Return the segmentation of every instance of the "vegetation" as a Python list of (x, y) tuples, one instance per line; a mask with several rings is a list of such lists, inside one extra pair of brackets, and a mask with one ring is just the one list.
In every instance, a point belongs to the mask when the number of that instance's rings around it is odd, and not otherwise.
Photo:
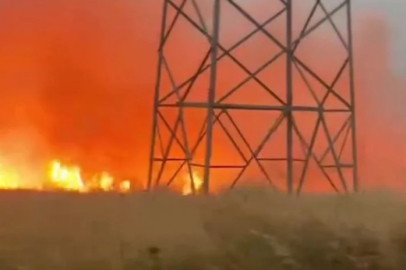
[(82, 195), (76, 194), (0, 193), (0, 269), (77, 270), (161, 270), (262, 270), (266, 269), (285, 270), (303, 269), (307, 270), (406, 269), (406, 200), (383, 194), (348, 196), (316, 195), (294, 198), (264, 190), (246, 189), (216, 197), (185, 197), (170, 193), (161, 192), (153, 194), (100, 194)]

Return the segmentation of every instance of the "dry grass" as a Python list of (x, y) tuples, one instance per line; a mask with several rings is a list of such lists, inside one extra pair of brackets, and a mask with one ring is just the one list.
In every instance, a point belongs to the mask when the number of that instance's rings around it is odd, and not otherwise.
[(265, 190), (250, 190), (246, 189), (219, 197), (183, 197), (168, 193), (126, 195), (106, 194), (80, 195), (70, 194), (0, 193), (0, 269), (77, 270), (131, 269), (138, 270), (150, 269), (221, 270), (307, 269), (311, 270), (394, 269), (406, 269), (406, 201), (385, 195), (360, 195), (352, 197), (314, 196), (300, 199), (274, 194)]

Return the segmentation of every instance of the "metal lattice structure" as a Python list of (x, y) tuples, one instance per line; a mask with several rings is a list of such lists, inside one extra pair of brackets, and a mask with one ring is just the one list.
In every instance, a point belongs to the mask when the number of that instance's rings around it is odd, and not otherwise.
[[(193, 194), (199, 187), (205, 193), (209, 193), (221, 183), (221, 188), (231, 188), (245, 179), (256, 179), (286, 192), (300, 194), (308, 183), (315, 191), (323, 182), (337, 192), (350, 192), (358, 190), (356, 141), (352, 34), (351, 27), (351, 0), (312, 0), (300, 1), (286, 0), (254, 1), (230, 0), (164, 0), (158, 62), (158, 72), (155, 93), (152, 138), (148, 184), (149, 189), (162, 185), (170, 186), (180, 179), (189, 178), (190, 188)], [(198, 187), (196, 171), (202, 180), (202, 186)], [(224, 133), (222, 139), (216, 138), (217, 131)], [(218, 158), (214, 157), (217, 150)]]

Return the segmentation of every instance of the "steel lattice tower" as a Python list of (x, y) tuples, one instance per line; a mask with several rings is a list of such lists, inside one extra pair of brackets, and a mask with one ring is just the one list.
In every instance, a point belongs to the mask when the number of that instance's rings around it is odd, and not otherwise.
[(212, 186), (233, 187), (240, 181), (250, 178), (270, 184), (280, 190), (299, 194), (307, 184), (314, 189), (326, 182), (336, 192), (350, 192), (358, 190), (352, 32), (350, 0), (308, 0), (304, 1), (282, 0), (254, 1), (232, 0), (164, 0), (163, 9), (154, 105), (152, 138), (148, 184), (149, 189), (162, 185), (169, 186), (188, 177), (192, 193), (197, 189), (197, 177), (203, 180), (201, 190), (206, 193), (211, 192)]

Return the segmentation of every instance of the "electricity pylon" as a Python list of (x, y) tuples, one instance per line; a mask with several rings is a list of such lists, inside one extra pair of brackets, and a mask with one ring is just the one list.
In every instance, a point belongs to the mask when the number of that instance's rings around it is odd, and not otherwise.
[(189, 183), (192, 193), (201, 190), (206, 193), (223, 188), (233, 188), (238, 182), (249, 179), (253, 182), (262, 180), (277, 189), (299, 194), (308, 186), (310, 191), (325, 190), (326, 184), (337, 192), (358, 191), (352, 31), (351, 20), (351, 0), (319, 0), (296, 1), (290, 0), (254, 1), (230, 0), (164, 0), (154, 104), (148, 188), (176, 185), (177, 180)]

